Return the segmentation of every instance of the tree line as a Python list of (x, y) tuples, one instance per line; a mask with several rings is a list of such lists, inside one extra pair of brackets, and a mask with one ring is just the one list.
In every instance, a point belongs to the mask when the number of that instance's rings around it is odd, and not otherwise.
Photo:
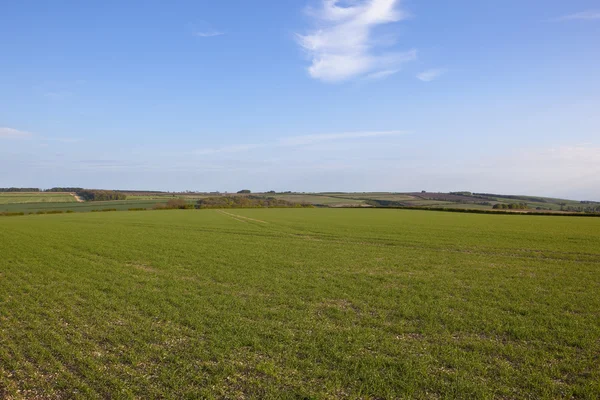
[(295, 208), (305, 207), (309, 208), (314, 206), (310, 204), (302, 203), (294, 203), (284, 200), (271, 197), (249, 196), (221, 196), (219, 197), (212, 197), (201, 199), (197, 201), (196, 208), (202, 209), (207, 208)]
[(126, 200), (127, 196), (124, 194), (119, 192), (107, 190), (98, 190), (82, 189), (75, 192), (78, 196), (87, 201), (101, 201), (122, 200)]
[(527, 204), (528, 203), (508, 203), (510, 204), (502, 203), (498, 203), (493, 206), (493, 209), (499, 209), (520, 210), (526, 210), (529, 208)]
[(0, 188), (0, 192), (40, 192), (40, 189), (38, 188), (21, 188), (11, 187), (9, 188)]

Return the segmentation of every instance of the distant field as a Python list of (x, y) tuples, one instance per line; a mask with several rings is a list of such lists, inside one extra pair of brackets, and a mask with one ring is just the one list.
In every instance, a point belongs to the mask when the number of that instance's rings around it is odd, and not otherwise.
[(355, 206), (356, 205), (360, 205), (364, 203), (362, 200), (351, 199), (347, 198), (341, 198), (330, 196), (321, 195), (301, 194), (285, 194), (281, 195), (277, 194), (272, 196), (284, 200), (292, 202), (301, 203), (308, 203), (318, 205), (336, 206), (347, 205)]
[(65, 203), (76, 202), (76, 199), (71, 194), (67, 193), (24, 192), (0, 192), (0, 206), (6, 204), (42, 203)]
[[(535, 212), (537, 208), (544, 210), (558, 211), (562, 209), (581, 210), (582, 203), (578, 201), (525, 196), (480, 195), (476, 197), (445, 193), (394, 193), (375, 192), (371, 193), (255, 193), (251, 196), (275, 197), (284, 200), (297, 203), (307, 203), (319, 206), (330, 207), (375, 207), (397, 206), (483, 210), (492, 210), (492, 206), (497, 203), (508, 204), (526, 202), (530, 211)], [(74, 197), (67, 193), (0, 193), (0, 212), (30, 212), (59, 210), (88, 211), (99, 209), (114, 208), (121, 210), (125, 210), (129, 208), (150, 208), (157, 203), (162, 203), (174, 198), (182, 198), (191, 203), (207, 197), (219, 196), (225, 194), (191, 193), (174, 193), (126, 192), (127, 200), (123, 200), (107, 202), (88, 202), (81, 204), (74, 203)], [(232, 193), (227, 196), (243, 196), (245, 195)]]
[(175, 195), (169, 194), (145, 195), (135, 195), (127, 194), (127, 200), (164, 200), (166, 201), (170, 199), (177, 198), (183, 198), (189, 200), (197, 200), (203, 198), (210, 197), (209, 195), (197, 194), (179, 194)]
[(415, 200), (419, 200), (413, 196), (404, 194), (380, 193), (349, 193), (344, 195), (336, 194), (331, 194), (332, 197), (357, 199), (364, 200), (372, 199), (379, 200), (398, 201)]
[(127, 200), (105, 201), (99, 201), (79, 203), (67, 203), (63, 202), (53, 203), (35, 203), (13, 204), (6, 204), (0, 205), (0, 211), (13, 212), (20, 212), (31, 213), (39, 211), (52, 211), (59, 210), (66, 211), (68, 210), (76, 212), (88, 212), (94, 210), (110, 209), (125, 210), (132, 208), (152, 208), (155, 204), (167, 202), (169, 198), (154, 200)]
[(0, 398), (247, 398), (330, 399), (557, 398), (600, 399), (600, 218), (465, 214), (391, 209), (255, 209), (251, 210), (191, 210), (40, 215), (0, 219)]

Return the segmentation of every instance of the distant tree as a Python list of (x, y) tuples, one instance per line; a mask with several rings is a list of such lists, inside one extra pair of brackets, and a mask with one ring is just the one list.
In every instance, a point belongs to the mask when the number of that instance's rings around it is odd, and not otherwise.
[(77, 195), (87, 201), (103, 201), (122, 200), (126, 200), (127, 196), (123, 193), (107, 190), (82, 189), (75, 191)]
[(250, 194), (251, 192), (251, 190), (245, 189), (243, 190), (241, 190), (236, 193), (240, 194)]
[(508, 203), (510, 204), (502, 203), (498, 203), (493, 206), (493, 209), (500, 209), (521, 210), (525, 210), (529, 208), (526, 203)]
[(271, 208), (308, 207), (312, 207), (312, 205), (303, 203), (294, 203), (271, 197), (252, 196), (225, 196), (204, 198), (197, 201), (196, 208)]
[(40, 189), (38, 188), (18, 188), (12, 187), (10, 188), (0, 188), (0, 192), (40, 192)]

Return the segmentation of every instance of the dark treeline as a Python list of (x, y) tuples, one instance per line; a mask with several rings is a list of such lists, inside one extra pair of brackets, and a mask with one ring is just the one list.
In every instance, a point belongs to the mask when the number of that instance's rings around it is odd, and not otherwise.
[(195, 205), (188, 202), (184, 199), (180, 199), (179, 198), (175, 199), (171, 199), (165, 203), (159, 203), (154, 206), (153, 209), (157, 210), (164, 209), (191, 209), (196, 208), (193, 206)]
[(55, 188), (46, 189), (45, 192), (78, 192), (84, 190), (83, 188), (77, 187), (53, 187)]
[(126, 200), (127, 196), (125, 194), (114, 191), (106, 190), (97, 190), (81, 189), (75, 192), (75, 193), (83, 199), (87, 201), (99, 201), (122, 200)]
[(295, 203), (271, 197), (247, 196), (221, 196), (219, 197), (211, 197), (198, 200), (196, 207), (201, 209), (204, 208), (274, 208), (313, 207), (311, 204)]
[[(600, 205), (593, 205), (592, 201), (587, 203), (583, 203), (589, 205), (585, 206), (562, 206), (562, 211), (573, 212), (596, 213), (600, 213)], [(592, 203), (591, 205), (589, 204)]]
[(40, 189), (38, 188), (20, 188), (12, 187), (10, 188), (0, 188), (0, 192), (40, 192)]
[(525, 203), (512, 203), (508, 204), (504, 203), (498, 203), (493, 206), (493, 209), (498, 209), (519, 210), (525, 210), (529, 208), (527, 204)]
[(404, 207), (408, 205), (406, 204), (398, 201), (388, 200), (380, 200), (370, 199), (365, 201), (365, 204), (367, 204), (374, 207)]

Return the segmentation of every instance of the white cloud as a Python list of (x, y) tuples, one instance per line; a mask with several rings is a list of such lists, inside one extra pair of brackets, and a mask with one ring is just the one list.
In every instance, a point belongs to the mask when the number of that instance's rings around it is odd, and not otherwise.
[(476, 191), (484, 191), (511, 194), (526, 194), (585, 199), (600, 200), (600, 147), (592, 145), (573, 144), (541, 148), (518, 148), (508, 152), (501, 152), (495, 156), (491, 155), (470, 159), (460, 163), (454, 162), (443, 166), (438, 169), (438, 178), (444, 178), (448, 182), (454, 182), (455, 186), (469, 187)]
[(580, 12), (560, 17), (557, 19), (558, 21), (579, 20), (600, 20), (600, 11), (583, 11), (585, 12)]
[(194, 35), (198, 37), (211, 37), (220, 36), (225, 34), (224, 32), (216, 31), (205, 31), (203, 32), (194, 32)]
[(322, 6), (318, 9), (310, 9), (309, 14), (314, 20), (318, 28), (306, 35), (297, 35), (298, 42), (311, 58), (312, 63), (308, 70), (311, 77), (327, 82), (338, 82), (359, 76), (375, 74), (398, 70), (401, 64), (416, 59), (416, 49), (405, 52), (378, 52), (377, 49), (390, 40), (374, 37), (373, 30), (376, 26), (392, 23), (405, 19), (407, 15), (398, 8), (399, 0), (354, 0), (346, 1), (343, 6), (341, 0), (322, 0)]
[(28, 132), (6, 127), (0, 127), (0, 138), (17, 139), (29, 138), (33, 135), (32, 134)]
[(365, 78), (372, 80), (384, 79), (400, 71), (399, 69), (394, 69), (396, 70), (386, 70), (375, 72), (370, 74)]
[(352, 132), (329, 134), (307, 135), (283, 138), (278, 141), (278, 146), (301, 146), (324, 142), (357, 138), (388, 136), (406, 134), (404, 131), (372, 131), (370, 132)]
[(260, 148), (273, 147), (296, 147), (309, 145), (326, 142), (363, 138), (389, 136), (406, 134), (409, 132), (395, 130), (389, 131), (379, 131), (351, 132), (328, 134), (322, 134), (295, 136), (281, 138), (273, 142), (268, 143), (246, 144), (235, 145), (213, 148), (200, 149), (192, 152), (197, 155), (207, 155), (227, 153), (233, 153), (244, 152)]
[(76, 143), (81, 142), (84, 140), (80, 138), (59, 137), (58, 137), (43, 137), (39, 140), (56, 142), (63, 143)]
[(74, 96), (74, 93), (69, 91), (49, 91), (43, 93), (43, 96), (52, 100), (63, 100)]
[(439, 78), (440, 77), (444, 74), (446, 73), (446, 69), (439, 68), (437, 69), (429, 69), (417, 74), (416, 78), (424, 82), (429, 82)]
[(216, 148), (212, 148), (200, 149), (193, 152), (194, 154), (201, 155), (207, 155), (223, 153), (231, 153), (242, 152), (252, 150), (261, 147), (266, 146), (262, 144), (241, 144), (239, 145), (235, 145), (227, 146)]

